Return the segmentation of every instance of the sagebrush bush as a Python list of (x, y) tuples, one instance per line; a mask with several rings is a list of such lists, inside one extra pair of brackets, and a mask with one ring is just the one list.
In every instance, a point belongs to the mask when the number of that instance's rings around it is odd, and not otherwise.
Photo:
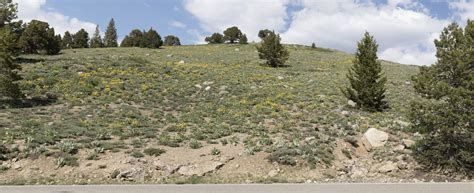
[(159, 148), (148, 148), (144, 150), (144, 152), (146, 155), (153, 156), (159, 156), (167, 151), (164, 150)]

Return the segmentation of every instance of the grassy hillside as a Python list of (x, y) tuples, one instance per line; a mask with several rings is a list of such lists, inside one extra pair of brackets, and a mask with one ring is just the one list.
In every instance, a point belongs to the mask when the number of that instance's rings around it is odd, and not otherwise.
[[(388, 78), (387, 95), (391, 108), (383, 113), (369, 113), (350, 108), (339, 88), (348, 84), (345, 75), (352, 62), (353, 56), (342, 52), (289, 45), (290, 54), (289, 67), (275, 68), (261, 66), (254, 45), (202, 45), (196, 46), (165, 47), (161, 49), (124, 48), (65, 50), (59, 56), (21, 56), (23, 80), (20, 85), (30, 99), (24, 108), (0, 108), (0, 139), (6, 147), (17, 146), (4, 154), (4, 161), (16, 157), (23, 159), (49, 157), (56, 161), (61, 158), (78, 163), (82, 167), (88, 158), (94, 157), (100, 159), (109, 153), (136, 154), (146, 148), (159, 148), (167, 150), (165, 156), (173, 156), (177, 150), (211, 147), (222, 151), (211, 154), (225, 154), (225, 147), (232, 145), (241, 145), (245, 155), (263, 154), (280, 163), (312, 168), (319, 167), (326, 168), (332, 165), (337, 139), (346, 139), (357, 136), (371, 126), (393, 134), (390, 140), (395, 144), (399, 141), (400, 132), (406, 132), (398, 122), (404, 121), (410, 101), (417, 99), (410, 82), (410, 77), (418, 72), (417, 67), (384, 62), (383, 69)], [(68, 154), (62, 147), (70, 145), (78, 149), (79, 154)], [(385, 160), (393, 159), (393, 154), (381, 151), (378, 158)]]

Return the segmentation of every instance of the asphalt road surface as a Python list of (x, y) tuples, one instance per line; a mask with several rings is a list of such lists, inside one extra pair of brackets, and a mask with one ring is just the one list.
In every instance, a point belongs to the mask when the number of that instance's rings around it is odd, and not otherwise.
[(129, 185), (99, 185), (55, 186), (0, 186), (0, 193), (474, 193), (474, 183), (418, 183), (414, 184), (250, 184), (220, 185)]

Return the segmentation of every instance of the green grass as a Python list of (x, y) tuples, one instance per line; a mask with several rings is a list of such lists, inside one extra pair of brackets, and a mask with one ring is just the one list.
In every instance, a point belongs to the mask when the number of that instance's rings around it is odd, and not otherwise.
[[(405, 83), (419, 70), (413, 66), (383, 63), (384, 71), (388, 78), (387, 95), (391, 108), (381, 113), (368, 113), (347, 107), (347, 101), (338, 89), (348, 83), (345, 76), (354, 56), (345, 53), (324, 49), (312, 49), (303, 46), (289, 45), (290, 58), (285, 68), (262, 67), (254, 45), (202, 45), (192, 46), (166, 47), (162, 49), (121, 48), (64, 50), (60, 56), (21, 56), (29, 63), (23, 63), (21, 87), (29, 98), (50, 98), (52, 102), (27, 108), (16, 108), (0, 109), (0, 141), (10, 144), (22, 139), (33, 148), (43, 146), (50, 148), (59, 147), (69, 152), (72, 146), (56, 145), (66, 140), (85, 148), (118, 151), (124, 149), (141, 147), (143, 141), (155, 140), (159, 146), (200, 148), (200, 141), (219, 141), (228, 137), (230, 144), (243, 142), (249, 154), (260, 151), (273, 152), (298, 152), (290, 155), (306, 159), (309, 164), (327, 164), (332, 158), (328, 154), (335, 147), (335, 139), (363, 131), (370, 127), (400, 129), (393, 120), (406, 120), (405, 116), (410, 101), (417, 99), (411, 85)], [(274, 124), (268, 127), (264, 124), (266, 120), (274, 120)], [(130, 138), (135, 140), (130, 145), (121, 141)], [(246, 134), (244, 139), (236, 139), (235, 134)], [(349, 116), (340, 114), (344, 110), (352, 112)], [(316, 137), (310, 142), (304, 141), (308, 137)], [(282, 155), (283, 160), (291, 160), (287, 155)]]

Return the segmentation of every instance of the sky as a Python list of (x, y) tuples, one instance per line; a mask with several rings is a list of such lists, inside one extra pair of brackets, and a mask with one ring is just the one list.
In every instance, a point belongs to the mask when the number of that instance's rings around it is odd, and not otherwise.
[(405, 64), (426, 65), (433, 64), (436, 60), (435, 54), (434, 39), (438, 38), (441, 30), (451, 22), (457, 22), (463, 26), (469, 18), (474, 19), (474, 0), (13, 0), (19, 4), (19, 19), (26, 21), (36, 19), (48, 22), (57, 32), (62, 34), (66, 31), (75, 32), (82, 28), (92, 34), (97, 24), (103, 33), (110, 19), (114, 17), (120, 41), (133, 29), (156, 29), (162, 37), (169, 35), (177, 35), (183, 44), (203, 44), (205, 37), (215, 32), (221, 32), (230, 26), (237, 26), (246, 34), (250, 41), (259, 41), (257, 34), (260, 29), (270, 29), (280, 33), (284, 43), (309, 45), (314, 42), (317, 46), (335, 49), (351, 53), (355, 53), (356, 45), (366, 30), (374, 36), (379, 44), (379, 58)]

